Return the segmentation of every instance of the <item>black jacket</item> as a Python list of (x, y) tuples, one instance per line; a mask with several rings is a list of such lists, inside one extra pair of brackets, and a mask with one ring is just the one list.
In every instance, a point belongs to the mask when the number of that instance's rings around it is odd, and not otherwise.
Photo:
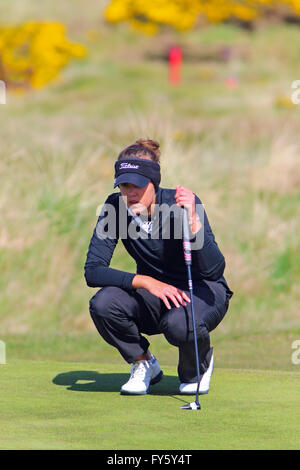
[[(154, 212), (153, 218), (159, 231), (155, 238), (148, 236), (132, 238), (128, 233), (131, 227), (138, 231), (135, 219), (129, 215), (120, 192), (110, 194), (106, 201), (99, 217), (90, 242), (84, 268), (87, 285), (91, 287), (116, 286), (126, 289), (132, 289), (132, 280), (136, 274), (146, 275), (188, 291), (187, 271), (183, 253), (182, 239), (176, 239), (174, 235), (174, 225), (180, 214), (180, 207), (177, 206), (178, 212), (169, 212), (168, 219), (165, 219), (160, 210)], [(197, 211), (202, 222), (202, 227), (196, 235), (191, 239), (193, 247), (198, 238), (202, 244), (200, 249), (192, 249), (192, 265), (191, 269), (193, 282), (204, 279), (221, 283), (225, 286), (229, 297), (233, 295), (223, 275), (225, 267), (225, 260), (216, 242), (207, 217), (205, 210), (202, 210), (202, 219), (198, 209), (201, 205), (200, 199), (195, 194)], [(119, 239), (121, 239), (126, 249), (136, 263), (136, 273), (131, 273), (109, 267), (114, 250)], [(170, 207), (175, 205), (175, 189), (170, 189), (159, 187), (156, 193), (156, 203), (160, 209), (162, 204)], [(112, 231), (108, 226), (108, 204), (115, 211), (116, 224)], [(162, 234), (167, 221), (170, 225), (170, 236), (166, 239)], [(125, 224), (120, 227), (119, 218), (120, 213), (125, 214)], [(105, 229), (109, 230), (104, 234)]]

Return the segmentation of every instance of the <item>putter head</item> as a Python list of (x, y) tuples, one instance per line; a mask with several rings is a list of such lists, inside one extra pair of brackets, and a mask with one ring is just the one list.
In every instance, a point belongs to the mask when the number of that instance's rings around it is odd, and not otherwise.
[(200, 410), (201, 408), (200, 403), (195, 401), (181, 407), (181, 409), (186, 410)]

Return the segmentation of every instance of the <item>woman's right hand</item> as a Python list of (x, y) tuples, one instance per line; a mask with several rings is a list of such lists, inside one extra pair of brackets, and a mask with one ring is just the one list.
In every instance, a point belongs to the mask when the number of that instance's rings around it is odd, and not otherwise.
[(190, 303), (190, 299), (186, 293), (182, 290), (176, 287), (166, 283), (159, 281), (154, 278), (150, 276), (140, 275), (137, 274), (133, 279), (132, 283), (132, 287), (136, 289), (139, 288), (146, 288), (149, 292), (162, 300), (168, 309), (172, 308), (170, 304), (168, 299), (172, 300), (172, 301), (177, 308), (181, 305), (185, 306), (186, 302)]

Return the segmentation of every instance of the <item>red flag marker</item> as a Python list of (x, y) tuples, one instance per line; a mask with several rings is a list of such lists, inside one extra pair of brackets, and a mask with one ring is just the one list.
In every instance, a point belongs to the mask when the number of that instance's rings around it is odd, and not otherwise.
[(172, 46), (169, 51), (169, 80), (172, 85), (175, 85), (180, 84), (181, 80), (181, 69), (182, 59), (183, 55), (182, 50), (179, 46)]
[(229, 89), (234, 89), (238, 87), (239, 83), (237, 78), (233, 77), (228, 77), (225, 82), (226, 83), (226, 87)]

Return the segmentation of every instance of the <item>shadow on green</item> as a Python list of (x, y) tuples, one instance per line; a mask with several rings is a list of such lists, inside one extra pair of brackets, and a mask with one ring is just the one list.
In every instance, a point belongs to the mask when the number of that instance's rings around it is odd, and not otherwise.
[[(67, 390), (70, 390), (80, 392), (119, 392), (121, 387), (128, 379), (129, 373), (99, 373), (95, 371), (82, 370), (80, 371), (72, 371), (61, 373), (54, 377), (52, 381), (54, 384), (67, 387)], [(178, 394), (178, 389), (179, 383), (177, 377), (164, 375), (162, 380), (154, 386), (150, 386), (149, 394), (154, 395), (167, 395), (172, 396)], [(179, 401), (186, 402), (177, 397), (176, 397)]]

